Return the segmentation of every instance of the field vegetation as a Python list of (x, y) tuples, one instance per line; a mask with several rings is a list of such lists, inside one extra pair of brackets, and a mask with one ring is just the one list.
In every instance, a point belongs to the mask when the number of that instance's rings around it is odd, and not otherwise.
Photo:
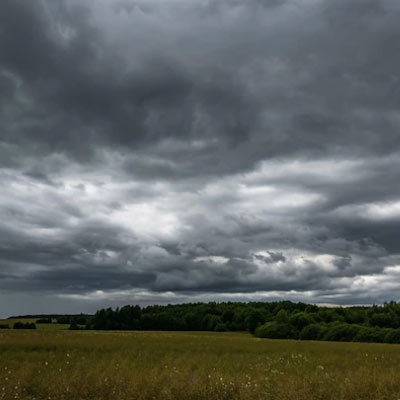
[(130, 332), (47, 330), (29, 331), (7, 330), (0, 331), (0, 399), (86, 399), (131, 399), (135, 400), (168, 399), (230, 400), (234, 399), (305, 400), (323, 399), (330, 400), (389, 400), (398, 399), (400, 394), (400, 346), (384, 344), (342, 343), (284, 340), (262, 340), (245, 333), (177, 332)]
[(0, 319), (0, 330), (5, 329), (13, 329), (15, 325), (24, 324), (34, 324), (36, 329), (43, 330), (53, 330), (68, 329), (70, 326), (70, 324), (59, 324), (51, 323), (37, 324), (37, 318), (9, 318), (7, 319)]

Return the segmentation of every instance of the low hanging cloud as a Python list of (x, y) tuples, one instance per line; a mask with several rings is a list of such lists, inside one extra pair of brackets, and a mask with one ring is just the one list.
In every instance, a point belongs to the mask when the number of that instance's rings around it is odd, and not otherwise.
[(188, 2), (181, 0), (82, 0), (3, 0), (0, 17), (0, 313), (4, 315), (29, 313), (94, 311), (98, 307), (131, 303), (142, 304), (218, 300), (274, 300), (283, 298), (317, 303), (366, 304), (398, 300), (400, 252), (397, 236), (400, 226), (400, 114), (400, 57), (398, 52), (400, 3), (394, 0), (329, 1), (325, 0), (197, 0)]

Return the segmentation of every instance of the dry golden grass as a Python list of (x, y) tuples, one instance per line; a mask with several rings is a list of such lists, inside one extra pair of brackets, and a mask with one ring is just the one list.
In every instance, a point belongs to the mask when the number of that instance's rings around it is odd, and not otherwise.
[(277, 341), (257, 339), (247, 334), (226, 333), (117, 332), (72, 331), (0, 331), (0, 399), (211, 399), (258, 399), (301, 400), (325, 399), (344, 400), (391, 400), (400, 398), (400, 345), (315, 342)]

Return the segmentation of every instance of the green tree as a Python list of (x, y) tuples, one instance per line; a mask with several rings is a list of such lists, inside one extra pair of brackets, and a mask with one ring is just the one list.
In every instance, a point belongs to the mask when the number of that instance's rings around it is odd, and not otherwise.
[(298, 330), (301, 330), (308, 325), (315, 321), (313, 321), (312, 317), (308, 314), (304, 312), (300, 312), (298, 313), (292, 314), (289, 318), (289, 322), (292, 326)]
[(312, 324), (305, 326), (301, 331), (299, 337), (299, 339), (304, 340), (320, 340), (327, 330), (326, 326), (322, 324)]
[(277, 314), (275, 320), (278, 324), (287, 324), (289, 321), (289, 316), (286, 310), (282, 309)]

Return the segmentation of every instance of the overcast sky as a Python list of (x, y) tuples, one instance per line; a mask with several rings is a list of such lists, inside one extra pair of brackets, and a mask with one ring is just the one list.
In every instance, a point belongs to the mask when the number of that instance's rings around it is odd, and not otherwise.
[(315, 303), (368, 304), (400, 299), (400, 1), (391, 0), (2, 0), (0, 10), (0, 315), (61, 312), (90, 312), (105, 306), (217, 300), (267, 300), (285, 299)]

